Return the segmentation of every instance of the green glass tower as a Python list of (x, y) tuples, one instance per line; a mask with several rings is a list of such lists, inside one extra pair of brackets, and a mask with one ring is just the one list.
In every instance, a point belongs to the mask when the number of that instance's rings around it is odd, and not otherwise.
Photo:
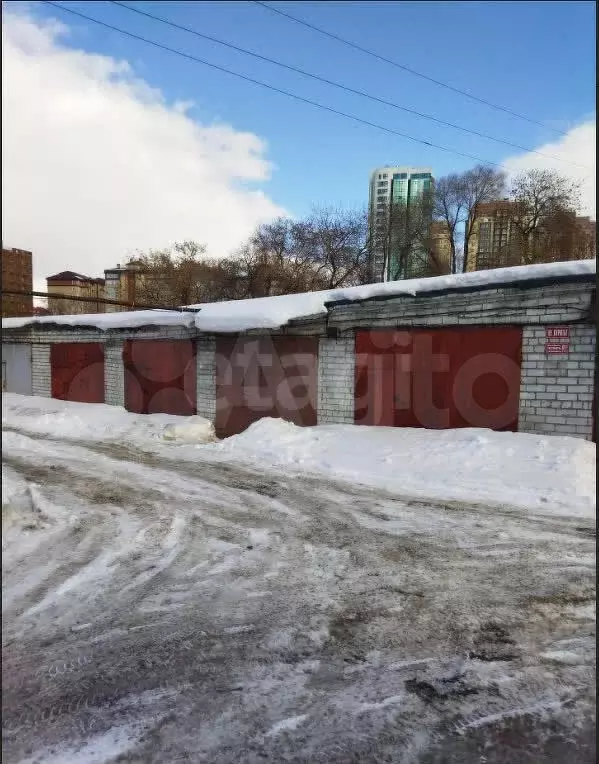
[(434, 180), (431, 168), (395, 167), (376, 168), (371, 175), (369, 201), (370, 256), (373, 281), (382, 281), (394, 278), (409, 278), (418, 274), (413, 272), (412, 263), (416, 261), (418, 254), (415, 250), (399, 268), (399, 252), (402, 247), (401, 230), (391, 229), (391, 218), (393, 209), (401, 208), (401, 216), (409, 215), (410, 206), (415, 204), (434, 189)]

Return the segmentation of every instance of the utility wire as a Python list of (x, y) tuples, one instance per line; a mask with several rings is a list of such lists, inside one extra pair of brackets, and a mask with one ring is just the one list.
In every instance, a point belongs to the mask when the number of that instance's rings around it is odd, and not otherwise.
[(297, 67), (292, 66), (224, 41), (191, 28), (131, 6), (118, 0), (109, 0), (112, 4), (171, 27), (194, 35), (199, 38), (207, 40), (301, 75), (373, 101), (435, 122), (442, 125), (514, 148), (529, 153), (533, 153), (546, 158), (562, 162), (590, 170), (591, 168), (569, 160), (554, 156), (499, 138), (459, 125), (446, 121), (436, 117), (384, 99), (328, 79)]
[(68, 300), (78, 302), (92, 303), (127, 307), (138, 310), (156, 310), (197, 313), (200, 312), (200, 308), (182, 307), (168, 307), (146, 304), (137, 304), (133, 302), (119, 301), (106, 298), (91, 296), (79, 296), (39, 291), (1, 289), (0, 294), (10, 296), (23, 296), (42, 297), (57, 300)]
[(361, 118), (357, 116), (341, 111), (282, 89), (216, 64), (207, 61), (128, 31), (59, 4), (50, 0), (42, 0), (45, 4), (92, 22), (116, 32), (192, 61), (231, 75), (248, 82), (252, 83), (331, 113), (344, 117), (353, 121), (424, 145), (467, 158), (486, 165), (502, 168), (501, 164), (436, 144)]
[(272, 12), (337, 41), (374, 58), (423, 79), (480, 103), (551, 131), (561, 135), (568, 135), (563, 131), (553, 128), (543, 123), (499, 105), (486, 100), (439, 80), (433, 78), (396, 61), (392, 60), (348, 40), (274, 7), (261, 0), (251, 0), (256, 4)]

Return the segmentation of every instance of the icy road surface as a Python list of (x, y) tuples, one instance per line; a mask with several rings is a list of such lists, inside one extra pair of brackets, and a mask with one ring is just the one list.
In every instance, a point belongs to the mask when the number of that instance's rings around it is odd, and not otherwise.
[(453, 501), (409, 499), (398, 492), (216, 459), (210, 449), (194, 449), (194, 459), (183, 459), (175, 446), (143, 447), (99, 437), (78, 441), (27, 430), (27, 416), (22, 427), (3, 423), (3, 761), (51, 764), (206, 762), (212, 764), (280, 762), (529, 763), (594, 763), (595, 517)]

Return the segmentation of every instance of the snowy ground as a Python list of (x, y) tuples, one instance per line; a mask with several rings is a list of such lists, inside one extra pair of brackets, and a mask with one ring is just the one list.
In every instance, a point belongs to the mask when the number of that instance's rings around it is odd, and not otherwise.
[(140, 417), (109, 408), (6, 395), (3, 399), (3, 761), (58, 763), (151, 762), (421, 762), (594, 762), (595, 579), (594, 446), (573, 439), (495, 434), (477, 429), (448, 434), (331, 426), (302, 430), (269, 419), (227, 442), (194, 445), (188, 441), (211, 436), (200, 420), (174, 431), (177, 417)]

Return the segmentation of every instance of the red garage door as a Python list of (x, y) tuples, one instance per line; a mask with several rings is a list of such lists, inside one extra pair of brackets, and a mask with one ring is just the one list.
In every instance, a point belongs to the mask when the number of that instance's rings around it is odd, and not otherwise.
[(241, 432), (255, 421), (263, 417), (277, 417), (305, 426), (316, 425), (318, 339), (310, 337), (260, 337), (255, 338), (218, 338), (216, 344), (216, 385), (217, 407), (215, 427), (218, 437), (224, 437)]
[(517, 327), (358, 332), (356, 336), (356, 381), (355, 422), (361, 424), (434, 428), (479, 427), (516, 431), (518, 422), (521, 352), (521, 329)]
[(51, 345), (50, 355), (51, 369), (51, 387), (52, 397), (63, 400), (93, 403), (104, 403), (104, 349), (102, 343), (61, 343)]
[(196, 413), (196, 362), (195, 343), (187, 340), (176, 341), (164, 340), (153, 341), (147, 340), (130, 340), (125, 342), (123, 357), (125, 370), (125, 406), (127, 410), (136, 413), (164, 413), (188, 416)]

